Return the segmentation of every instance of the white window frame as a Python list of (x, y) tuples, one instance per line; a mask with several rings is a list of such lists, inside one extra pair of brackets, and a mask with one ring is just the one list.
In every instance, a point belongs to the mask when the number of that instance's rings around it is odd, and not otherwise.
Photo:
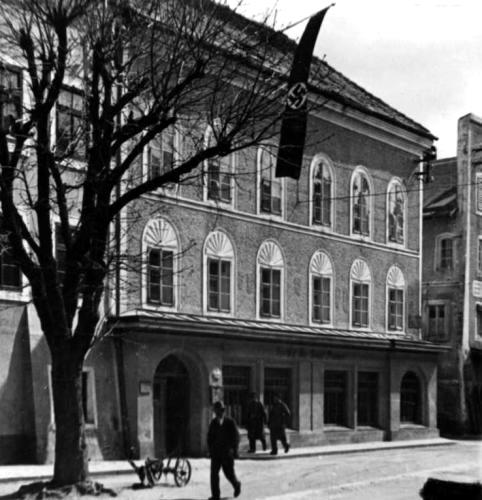
[[(352, 173), (350, 181), (350, 222), (350, 237), (356, 238), (367, 241), (371, 241), (373, 238), (373, 216), (374, 218), (373, 209), (373, 192), (374, 192), (372, 179), (367, 169), (362, 166), (357, 166)], [(353, 207), (354, 203), (354, 194), (353, 192), (355, 180), (358, 175), (364, 176), (366, 179), (369, 187), (368, 200), (368, 204), (367, 204), (369, 213), (368, 220), (368, 235), (359, 234), (353, 231), (354, 215)]]
[[(222, 229), (216, 229), (207, 235), (203, 247), (203, 312), (207, 315), (231, 317), (235, 316), (235, 303), (236, 305), (235, 294), (236, 289), (235, 282), (235, 277), (237, 273), (235, 268), (236, 264), (235, 251), (231, 238)], [(230, 261), (230, 312), (213, 310), (209, 310), (209, 273), (208, 260), (211, 258)]]
[[(333, 306), (334, 274), (332, 261), (328, 254), (322, 250), (318, 250), (313, 255), (310, 261), (308, 281), (309, 288), (308, 289), (308, 314), (310, 325), (322, 328), (333, 326)], [(327, 323), (318, 322), (313, 320), (313, 277), (330, 278), (330, 302), (329, 306), (330, 310), (330, 321)]]
[[(366, 262), (362, 259), (356, 259), (353, 263), (350, 270), (350, 277), (349, 282), (350, 286), (349, 295), (349, 329), (365, 331), (370, 330), (372, 322), (372, 281), (373, 283), (371, 272)], [(368, 325), (359, 327), (352, 324), (353, 316), (353, 285), (356, 283), (368, 285)]]
[[(437, 235), (435, 239), (435, 252), (434, 267), (434, 271), (449, 272), (453, 272), (455, 268), (455, 235), (452, 233), (446, 232)], [(446, 239), (450, 239), (452, 243), (452, 263), (451, 268), (441, 268), (442, 256), (442, 241)]]
[[(179, 265), (180, 253), (179, 236), (174, 225), (170, 223), (167, 219), (160, 217), (151, 219), (146, 224), (142, 235), (141, 248), (142, 261), (141, 272), (141, 304), (144, 309), (163, 311), (177, 311), (179, 308)], [(149, 303), (147, 290), (148, 280), (148, 249), (165, 249), (173, 252), (173, 292), (174, 306)]]
[[(181, 153), (180, 149), (181, 145), (181, 138), (178, 130), (175, 125), (171, 125), (173, 128), (173, 161), (174, 169), (179, 164)], [(144, 183), (149, 179), (149, 156), (150, 142), (143, 149), (142, 153), (140, 154), (142, 167), (142, 177)], [(161, 193), (164, 195), (174, 195), (178, 194), (180, 184), (178, 182), (170, 184), (155, 189), (152, 193)], [(151, 141), (162, 141), (162, 134), (170, 129), (168, 127)]]
[[(333, 167), (333, 163), (329, 157), (323, 153), (319, 153), (314, 156), (310, 166), (309, 175), (309, 226), (325, 231), (332, 231), (335, 226), (335, 202), (334, 198), (335, 186), (335, 178), (334, 174), (335, 170)], [(313, 222), (314, 206), (314, 176), (316, 167), (321, 163), (326, 167), (330, 175), (331, 180), (330, 193), (330, 225), (325, 225)]]
[[(397, 333), (404, 334), (406, 331), (406, 283), (404, 275), (398, 265), (392, 265), (387, 273), (386, 284), (386, 330), (392, 333)], [(389, 318), (390, 318), (389, 305), (390, 302), (389, 297), (389, 293), (391, 289), (396, 290), (401, 290), (403, 294), (402, 313), (402, 326), (401, 330), (395, 329), (390, 329)]]
[[(285, 259), (280, 246), (276, 241), (270, 239), (264, 241), (259, 247), (256, 260), (256, 318), (259, 320), (271, 322), (281, 322), (284, 317), (285, 283)], [(260, 315), (261, 292), (260, 288), (261, 282), (261, 275), (260, 277), (261, 268), (270, 268), (280, 270), (280, 317), (268, 317)]]
[[(285, 178), (283, 177), (279, 178), (281, 194), (280, 201), (281, 209), (281, 213), (277, 214), (272, 212), (265, 212), (261, 210), (262, 198), (262, 164), (261, 162), (263, 154), (271, 154), (275, 160), (276, 158), (276, 148), (272, 145), (266, 144), (257, 148), (256, 159), (256, 170), (257, 174), (256, 176), (257, 182), (256, 186), (257, 198), (257, 215), (269, 219), (282, 220), (285, 216)], [(276, 160), (273, 164), (273, 176), (276, 165)]]
[[(398, 247), (406, 248), (407, 238), (407, 195), (406, 191), (403, 186), (402, 181), (398, 178), (393, 178), (389, 183), (387, 188), (386, 207), (386, 241), (387, 245)], [(392, 241), (389, 239), (390, 231), (390, 196), (391, 190), (396, 187), (399, 188), (403, 198), (403, 241), (401, 242)]]
[[(208, 172), (210, 159), (204, 161), (203, 168), (203, 201), (214, 206), (219, 206), (227, 208), (235, 208), (235, 199), (236, 193), (234, 180), (234, 176), (236, 169), (236, 153), (232, 153), (224, 157), (218, 157), (221, 169), (225, 163), (229, 163), (228, 169), (228, 173), (230, 176), (230, 190), (231, 198), (229, 202), (219, 199), (212, 199), (208, 197), (209, 189), (208, 182), (209, 176)], [(205, 130), (204, 141), (205, 148), (209, 148), (211, 137), (213, 136), (214, 132), (213, 126), (209, 125)], [(219, 120), (215, 120), (214, 127), (221, 126)]]

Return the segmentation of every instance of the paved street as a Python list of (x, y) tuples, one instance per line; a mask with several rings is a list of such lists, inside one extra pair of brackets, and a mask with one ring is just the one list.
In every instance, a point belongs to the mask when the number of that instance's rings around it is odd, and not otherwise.
[[(275, 460), (241, 460), (237, 462), (237, 471), (243, 485), (241, 498), (252, 500), (309, 500), (313, 499), (360, 500), (413, 500), (419, 498), (418, 492), (428, 476), (446, 477), (450, 475), (464, 476), (469, 475), (482, 478), (482, 441), (461, 441), (454, 445), (396, 450), (387, 450), (286, 459), (281, 456)], [(193, 459), (193, 477), (187, 487), (179, 488), (174, 486), (172, 478), (152, 489), (134, 490), (130, 486), (136, 482), (136, 476), (128, 474), (95, 478), (119, 493), (119, 499), (140, 500), (159, 500), (163, 499), (192, 500), (209, 498), (209, 463), (207, 459)], [(0, 484), (1, 499), (16, 491), (20, 483)], [(222, 495), (232, 497), (232, 489), (223, 478), (221, 482)]]

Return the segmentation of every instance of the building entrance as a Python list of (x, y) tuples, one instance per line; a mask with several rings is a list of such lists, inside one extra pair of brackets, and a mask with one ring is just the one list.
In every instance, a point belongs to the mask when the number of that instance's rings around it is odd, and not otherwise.
[(185, 454), (189, 448), (188, 437), (190, 388), (188, 371), (183, 363), (175, 356), (170, 355), (158, 365), (154, 378), (153, 402), (154, 406), (154, 428), (155, 452), (157, 457), (162, 457), (172, 453)]

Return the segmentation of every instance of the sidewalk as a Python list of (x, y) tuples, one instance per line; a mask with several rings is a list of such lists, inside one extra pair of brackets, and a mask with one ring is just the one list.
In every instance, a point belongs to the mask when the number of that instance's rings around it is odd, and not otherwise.
[[(268, 451), (259, 451), (255, 454), (240, 452), (240, 460), (276, 460), (325, 455), (344, 454), (391, 449), (397, 449), (419, 447), (443, 446), (456, 444), (456, 441), (442, 438), (435, 439), (382, 442), (372, 442), (364, 443), (293, 448), (286, 454), (281, 452), (276, 456), (271, 456)], [(20, 481), (29, 481), (47, 479), (53, 475), (53, 464), (46, 465), (12, 465), (0, 466), (0, 483)], [(92, 461), (89, 465), (91, 476), (127, 474), (134, 474), (133, 470), (126, 460), (120, 461)], [(193, 458), (192, 462), (208, 461), (204, 458)], [(141, 460), (136, 460), (136, 464), (140, 464)]]

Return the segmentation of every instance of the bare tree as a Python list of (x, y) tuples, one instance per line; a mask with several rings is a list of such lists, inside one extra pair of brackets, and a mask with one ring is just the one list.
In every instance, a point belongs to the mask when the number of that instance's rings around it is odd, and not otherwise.
[[(32, 298), (51, 354), (53, 395), (56, 431), (54, 485), (67, 485), (89, 480), (81, 392), (83, 362), (99, 331), (99, 309), (115, 249), (110, 243), (113, 224), (123, 209), (144, 194), (202, 173), (203, 163), (261, 143), (272, 136), (282, 112), (281, 102), (283, 89), (279, 76), (286, 68), (291, 43), (260, 24), (246, 23), (226, 7), (206, 0), (132, 0), (9, 0), (1, 5), (0, 52), (22, 68), (27, 92), (20, 109), (16, 102), (0, 128), (0, 191), (2, 227), (10, 251), (28, 281)], [(175, 126), (184, 138), (182, 151), (172, 159), (170, 167), (146, 178), (139, 168), (139, 159), (151, 142)], [(55, 230), (59, 231), (65, 250), (61, 263), (54, 249)], [(13, 103), (9, 85), (3, 86), (2, 103)], [(206, 141), (203, 130), (210, 125), (213, 139)]]

